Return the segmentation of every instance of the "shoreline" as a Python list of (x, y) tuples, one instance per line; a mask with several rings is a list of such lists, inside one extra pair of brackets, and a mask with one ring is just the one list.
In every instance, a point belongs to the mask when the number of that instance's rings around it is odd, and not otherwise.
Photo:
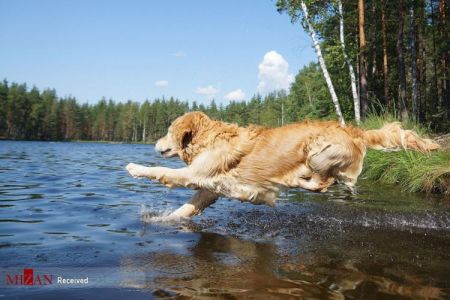
[(25, 139), (18, 139), (0, 138), (0, 141), (7, 141), (28, 142), (40, 142), (61, 143), (90, 143), (111, 144), (138, 144), (149, 145), (153, 145), (156, 143), (154, 142), (132, 142), (118, 141), (98, 140), (45, 140)]

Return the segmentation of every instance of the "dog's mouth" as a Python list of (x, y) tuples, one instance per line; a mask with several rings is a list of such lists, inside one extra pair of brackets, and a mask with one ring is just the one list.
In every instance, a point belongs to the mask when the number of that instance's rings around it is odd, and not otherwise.
[(167, 158), (176, 155), (176, 152), (172, 151), (172, 149), (170, 148), (163, 151), (160, 151), (160, 152), (162, 156)]

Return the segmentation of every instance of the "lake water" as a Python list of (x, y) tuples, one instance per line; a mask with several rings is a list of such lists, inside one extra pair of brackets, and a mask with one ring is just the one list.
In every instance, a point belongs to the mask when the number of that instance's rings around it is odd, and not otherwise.
[[(337, 186), (323, 195), (297, 190), (281, 195), (276, 207), (256, 206), (222, 198), (202, 214), (189, 221), (174, 223), (155, 222), (153, 217), (167, 214), (185, 202), (194, 192), (186, 189), (170, 190), (160, 184), (130, 177), (125, 169), (127, 162), (133, 162), (148, 165), (183, 166), (178, 159), (163, 159), (148, 145), (82, 143), (19, 142), (0, 141), (0, 296), (21, 299), (61, 299), (108, 299), (122, 297), (141, 299), (175, 296), (272, 299), (296, 297), (326, 299), (363, 299), (448, 298), (450, 286), (450, 204), (444, 199), (400, 192), (398, 188), (371, 183), (361, 179), (358, 183), (358, 193), (353, 195)], [(7, 275), (22, 274), (24, 268), (33, 268), (35, 275), (52, 274), (52, 284), (31, 286), (8, 284)], [(88, 278), (88, 283), (69, 285), (55, 282), (57, 278)]]

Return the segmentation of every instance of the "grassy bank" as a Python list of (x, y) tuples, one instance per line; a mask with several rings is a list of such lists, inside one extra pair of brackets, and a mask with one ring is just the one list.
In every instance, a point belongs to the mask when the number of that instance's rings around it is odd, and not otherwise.
[(439, 193), (449, 195), (450, 181), (450, 151), (438, 151), (427, 155), (411, 151), (387, 152), (389, 153), (372, 150), (368, 150), (364, 165), (363, 176), (369, 179), (391, 184), (398, 184), (404, 191), (415, 192)]
[[(390, 184), (397, 184), (402, 190), (410, 192), (417, 192), (436, 193), (450, 196), (450, 149), (444, 146), (442, 149), (426, 154), (411, 151), (383, 152), (369, 149), (366, 156), (362, 176), (372, 180)], [(380, 128), (384, 123), (395, 121), (393, 116), (385, 115), (387, 116), (370, 116), (362, 125), (365, 129)], [(417, 130), (421, 136), (427, 136), (427, 129), (411, 122), (402, 124), (404, 128)]]

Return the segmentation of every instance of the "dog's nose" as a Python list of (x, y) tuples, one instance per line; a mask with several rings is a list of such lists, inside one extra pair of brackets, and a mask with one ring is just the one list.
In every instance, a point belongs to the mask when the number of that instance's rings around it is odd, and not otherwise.
[(156, 152), (160, 152), (163, 151), (161, 144), (161, 140), (158, 140), (156, 144), (155, 143), (155, 148), (154, 148)]

